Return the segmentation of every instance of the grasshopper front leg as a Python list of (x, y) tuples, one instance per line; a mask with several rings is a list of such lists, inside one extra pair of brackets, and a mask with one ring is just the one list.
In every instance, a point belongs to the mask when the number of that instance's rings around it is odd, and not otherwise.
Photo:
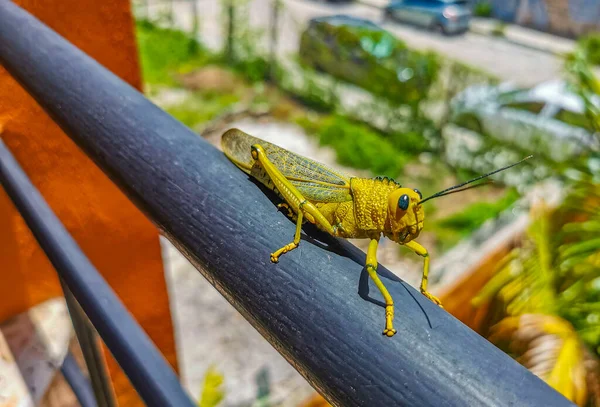
[(429, 269), (429, 264), (430, 260), (428, 252), (425, 248), (415, 241), (410, 241), (404, 245), (412, 250), (418, 255), (422, 256), (424, 259), (424, 264), (421, 284), (420, 289), (421, 293), (426, 297), (436, 304), (443, 308), (441, 301), (427, 290), (428, 279)]
[(326, 231), (335, 236), (337, 233), (337, 229), (331, 225), (315, 205), (308, 201), (290, 182), (268, 158), (263, 148), (260, 145), (256, 144), (251, 147), (252, 158), (258, 162), (263, 168), (272, 181), (274, 185), (283, 197), (289, 208), (298, 215), (295, 237), (292, 243), (288, 244), (271, 254), (271, 261), (276, 264), (280, 256), (298, 247), (300, 240), (300, 234), (302, 223), (304, 216), (311, 223), (317, 223)]
[(286, 253), (298, 247), (300, 242), (301, 231), (303, 216), (301, 210), (297, 215), (297, 219), (296, 230), (293, 242), (284, 246), (271, 254), (270, 258), (272, 263), (277, 263), (279, 258), (282, 254)]
[(389, 337), (393, 336), (397, 331), (393, 328), (394, 308), (393, 300), (387, 289), (377, 274), (376, 270), (378, 265), (376, 257), (379, 239), (371, 239), (367, 253), (366, 266), (367, 271), (384, 298), (385, 304), (385, 328), (382, 334)]

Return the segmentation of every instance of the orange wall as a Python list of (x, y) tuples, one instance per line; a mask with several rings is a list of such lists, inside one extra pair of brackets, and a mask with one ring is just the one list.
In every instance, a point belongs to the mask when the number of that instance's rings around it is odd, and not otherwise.
[(490, 326), (489, 304), (484, 304), (478, 307), (471, 304), (471, 300), (478, 294), (494, 275), (498, 265), (510, 252), (514, 246), (514, 240), (509, 240), (499, 247), (486, 258), (466, 272), (456, 281), (449, 286), (441, 293), (440, 298), (445, 309), (455, 317), (475, 331), (484, 336), (487, 336)]
[[(3, 130), (1, 135), (34, 184), (95, 266), (99, 269), (132, 313), (145, 329), (172, 365), (176, 366), (175, 346), (157, 230), (85, 155), (74, 144), (15, 81), (0, 66), (0, 126)], [(130, 4), (125, 0), (18, 0), (18, 4), (139, 90), (141, 82)], [(62, 294), (55, 272), (23, 221), (0, 187), (0, 321), (51, 297)], [(108, 358), (117, 393), (123, 406), (142, 405), (113, 360)]]

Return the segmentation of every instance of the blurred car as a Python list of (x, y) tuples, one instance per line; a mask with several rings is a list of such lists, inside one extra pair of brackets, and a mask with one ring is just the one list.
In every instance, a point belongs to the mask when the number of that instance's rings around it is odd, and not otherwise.
[[(569, 89), (564, 81), (549, 81), (528, 89), (520, 89), (507, 84), (496, 86), (475, 86), (467, 89), (453, 99), (451, 103), (451, 122), (497, 140), (510, 143), (528, 153), (541, 154), (554, 161), (561, 162), (597, 146), (594, 127), (585, 114), (585, 107), (583, 99)], [(593, 103), (600, 107), (600, 100), (593, 100)]]
[(363, 88), (378, 96), (383, 97), (395, 103), (410, 104), (419, 102), (427, 93), (438, 71), (438, 60), (433, 53), (422, 53), (408, 49), (404, 43), (371, 21), (343, 15), (336, 15), (315, 18), (310, 21), (308, 27), (301, 36), (299, 54), (301, 62), (323, 72)]
[(384, 15), (389, 18), (438, 31), (447, 34), (453, 34), (468, 31), (470, 26), (471, 12), (466, 0), (393, 0), (384, 10)]

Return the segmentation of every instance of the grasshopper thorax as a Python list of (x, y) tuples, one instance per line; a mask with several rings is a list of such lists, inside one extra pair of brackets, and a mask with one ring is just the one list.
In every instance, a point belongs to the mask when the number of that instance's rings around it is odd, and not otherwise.
[(423, 227), (424, 217), (424, 212), (420, 203), (422, 198), (421, 194), (417, 189), (403, 188), (399, 188), (388, 194), (388, 221), (383, 235), (401, 244), (406, 243), (416, 238), (419, 234)]

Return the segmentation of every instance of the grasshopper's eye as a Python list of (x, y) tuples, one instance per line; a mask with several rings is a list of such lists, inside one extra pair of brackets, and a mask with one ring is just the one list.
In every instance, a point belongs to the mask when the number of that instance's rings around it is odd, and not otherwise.
[(422, 194), (418, 189), (414, 189), (414, 193), (415, 191), (419, 196), (420, 199), (422, 199)]
[(398, 207), (403, 210), (407, 210), (409, 205), (410, 199), (408, 195), (407, 194), (403, 194), (399, 199), (398, 203)]

